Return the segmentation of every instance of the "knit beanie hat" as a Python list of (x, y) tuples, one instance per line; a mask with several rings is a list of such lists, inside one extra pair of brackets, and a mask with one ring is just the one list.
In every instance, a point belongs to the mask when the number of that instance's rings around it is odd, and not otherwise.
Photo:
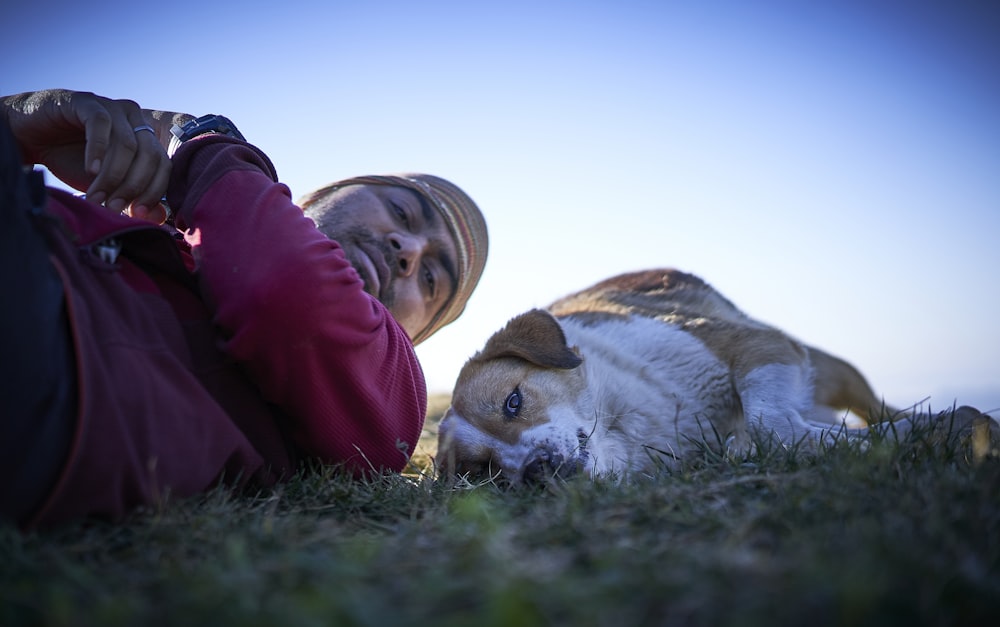
[(412, 339), (415, 346), (446, 325), (458, 318), (479, 281), (485, 266), (488, 250), (488, 233), (484, 217), (474, 201), (457, 186), (446, 180), (433, 175), (417, 173), (404, 173), (393, 175), (371, 175), (355, 177), (339, 181), (314, 192), (300, 202), (304, 209), (340, 188), (352, 185), (381, 185), (401, 187), (412, 190), (428, 201), (430, 205), (439, 211), (453, 236), (457, 250), (457, 288), (452, 296), (435, 315), (427, 326)]

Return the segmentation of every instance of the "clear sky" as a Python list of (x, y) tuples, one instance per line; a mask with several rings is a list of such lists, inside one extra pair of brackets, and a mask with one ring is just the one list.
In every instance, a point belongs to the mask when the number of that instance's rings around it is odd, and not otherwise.
[(491, 233), (490, 258), (479, 288), (461, 319), (418, 348), (431, 391), (449, 391), (462, 364), (511, 316), (622, 271), (671, 265), (703, 276), (748, 313), (855, 363), (889, 403), (902, 406), (930, 397), (932, 409), (970, 403), (986, 410), (1000, 408), (1000, 10), (995, 2), (874, 0), (830, 2), (732, 1), (419, 2), (371, 1), (197, 3), (181, 0), (156, 6), (125, 2), (4, 5), (0, 93), (61, 86), (134, 99), (145, 107), (227, 115), (271, 157), (296, 198), (330, 181), (359, 174), (422, 170), (449, 178), (464, 188), (485, 211)]

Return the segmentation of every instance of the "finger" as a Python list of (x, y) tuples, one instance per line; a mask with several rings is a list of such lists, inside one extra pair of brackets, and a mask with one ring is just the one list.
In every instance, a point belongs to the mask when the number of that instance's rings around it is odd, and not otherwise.
[(153, 133), (145, 130), (141, 130), (136, 133), (137, 148), (127, 173), (119, 186), (111, 192), (107, 205), (109, 209), (119, 212), (129, 205), (145, 207), (152, 207), (160, 201), (168, 185), (171, 163), (163, 148)]
[[(152, 168), (152, 177), (143, 176), (145, 188), (134, 195), (130, 202), (129, 215), (145, 219), (159, 223), (163, 223), (168, 216), (167, 209), (161, 203), (168, 185), (172, 162), (166, 157), (165, 152), (161, 152), (161, 157), (158, 161), (158, 166)], [(127, 198), (128, 194), (123, 194), (121, 198)]]
[(160, 222), (166, 219), (167, 209), (159, 205), (165, 194), (169, 182), (172, 164), (164, 149), (157, 143), (153, 150), (157, 158), (154, 164), (152, 177), (145, 177), (147, 182), (144, 190), (137, 194), (131, 204), (154, 208), (159, 206), (164, 215)]
[[(107, 145), (103, 158), (99, 163), (99, 171), (87, 191), (89, 197), (100, 194), (110, 199), (122, 185), (132, 167), (139, 144), (134, 128), (144, 123), (138, 105), (133, 102), (125, 100), (104, 100), (104, 112), (109, 116), (110, 129), (107, 135)], [(97, 149), (100, 149), (100, 139), (97, 139)], [(88, 132), (88, 149), (91, 142)], [(118, 210), (124, 209), (123, 204)]]
[(111, 144), (111, 136), (113, 125), (111, 115), (102, 102), (103, 99), (90, 93), (73, 94), (73, 107), (64, 107), (63, 110), (73, 111), (85, 130), (84, 169), (95, 178), (100, 172), (108, 150)]
[(130, 207), (129, 214), (132, 217), (144, 220), (158, 224), (164, 224), (168, 216), (168, 212), (162, 203), (157, 203), (149, 209), (143, 205), (134, 205)]

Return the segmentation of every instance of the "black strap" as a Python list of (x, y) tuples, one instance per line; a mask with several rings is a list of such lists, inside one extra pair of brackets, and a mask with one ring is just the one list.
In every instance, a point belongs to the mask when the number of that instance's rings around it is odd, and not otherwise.
[(37, 509), (55, 481), (67, 455), (72, 436), (77, 409), (76, 368), (61, 279), (50, 262), (47, 240), (38, 227), (47, 221), (42, 218), (47, 196), (42, 171), (25, 170), (13, 134), (5, 121), (0, 121), (0, 288), (6, 295), (0, 306), (0, 345), (4, 348), (0, 362), (0, 492), (0, 518), (10, 518), (22, 523)]

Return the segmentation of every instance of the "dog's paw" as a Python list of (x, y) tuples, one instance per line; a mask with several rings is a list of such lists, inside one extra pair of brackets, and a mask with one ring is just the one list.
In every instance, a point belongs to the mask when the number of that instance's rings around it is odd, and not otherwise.
[(832, 430), (828, 427), (822, 427), (807, 422), (800, 413), (791, 407), (770, 407), (747, 416), (749, 429), (766, 440), (774, 439), (784, 447), (806, 443), (813, 444)]
[(756, 446), (749, 434), (746, 430), (742, 430), (729, 436), (725, 442), (725, 454), (728, 460), (743, 460), (753, 456), (756, 452)]

